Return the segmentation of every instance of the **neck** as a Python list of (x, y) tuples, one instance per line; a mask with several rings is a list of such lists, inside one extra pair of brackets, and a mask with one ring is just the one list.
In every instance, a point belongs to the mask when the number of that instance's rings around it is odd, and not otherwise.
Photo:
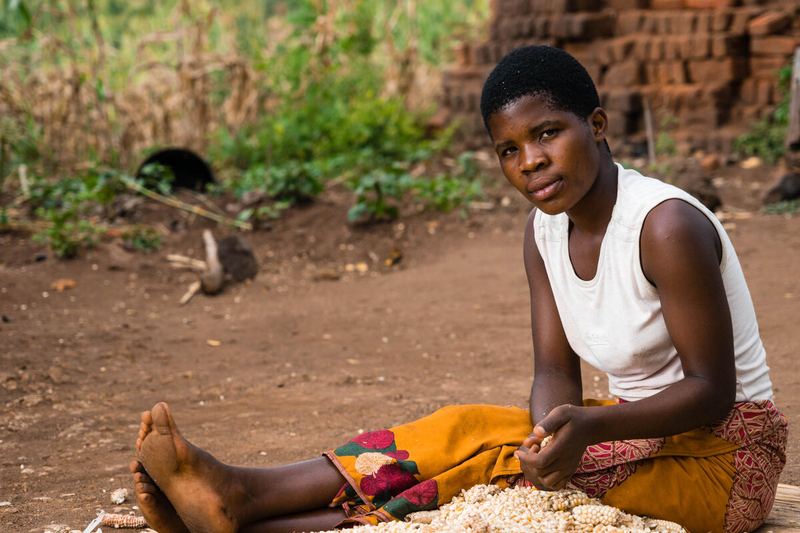
[(617, 195), (617, 168), (610, 156), (603, 158), (597, 177), (594, 183), (586, 195), (571, 209), (566, 212), (575, 229), (583, 233), (603, 234), (611, 218)]

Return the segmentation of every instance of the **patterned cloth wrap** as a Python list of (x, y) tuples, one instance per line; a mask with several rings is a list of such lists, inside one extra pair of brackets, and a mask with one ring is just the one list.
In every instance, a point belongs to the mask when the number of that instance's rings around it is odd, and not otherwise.
[[(763, 522), (773, 505), (779, 475), (785, 464), (787, 421), (770, 401), (737, 403), (726, 417), (708, 426), (670, 437), (607, 442), (589, 446), (567, 487), (583, 490), (589, 495), (630, 513), (678, 522), (691, 532), (738, 533), (750, 532)], [(371, 524), (404, 518), (408, 513), (434, 509), (448, 502), (463, 489), (489, 483), (505, 487), (528, 484), (513, 453), (533, 430), (528, 411), (513, 407), (470, 405), (445, 407), (420, 420), (387, 430), (363, 433), (337, 449), (325, 452), (347, 481), (330, 506), (342, 506), (348, 517), (343, 524)], [(585, 400), (586, 406), (609, 405), (615, 402)]]

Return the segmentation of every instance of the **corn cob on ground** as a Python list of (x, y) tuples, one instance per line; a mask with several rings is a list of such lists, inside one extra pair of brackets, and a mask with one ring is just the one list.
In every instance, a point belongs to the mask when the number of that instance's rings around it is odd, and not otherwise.
[(436, 511), (425, 511), (409, 515), (404, 522), (390, 522), (372, 526), (358, 526), (352, 529), (353, 533), (558, 533), (687, 533), (685, 529), (675, 523), (630, 515), (612, 507), (603, 505), (580, 491), (566, 490), (546, 492), (524, 487), (504, 489), (493, 485), (478, 485), (462, 493)]

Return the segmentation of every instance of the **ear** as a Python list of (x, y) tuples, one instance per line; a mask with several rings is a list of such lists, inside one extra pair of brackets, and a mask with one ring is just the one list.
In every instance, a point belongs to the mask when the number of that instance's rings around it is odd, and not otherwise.
[(594, 140), (598, 143), (604, 141), (606, 138), (608, 130), (608, 117), (604, 109), (598, 107), (588, 116), (588, 121)]

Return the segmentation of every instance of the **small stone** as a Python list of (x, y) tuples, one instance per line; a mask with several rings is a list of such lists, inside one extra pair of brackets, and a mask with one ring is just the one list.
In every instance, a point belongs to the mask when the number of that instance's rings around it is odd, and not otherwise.
[(64, 372), (62, 368), (53, 366), (48, 370), (48, 375), (52, 381), (56, 384), (70, 383), (70, 378)]
[(120, 488), (113, 491), (111, 495), (111, 502), (118, 505), (126, 501), (129, 495), (128, 489), (124, 488)]
[(711, 174), (715, 173), (720, 169), (722, 162), (720, 156), (716, 154), (709, 154), (701, 159), (699, 165), (707, 172)]
[(760, 167), (763, 164), (760, 158), (754, 156), (748, 158), (741, 162), (740, 166), (744, 169), (752, 169)]

